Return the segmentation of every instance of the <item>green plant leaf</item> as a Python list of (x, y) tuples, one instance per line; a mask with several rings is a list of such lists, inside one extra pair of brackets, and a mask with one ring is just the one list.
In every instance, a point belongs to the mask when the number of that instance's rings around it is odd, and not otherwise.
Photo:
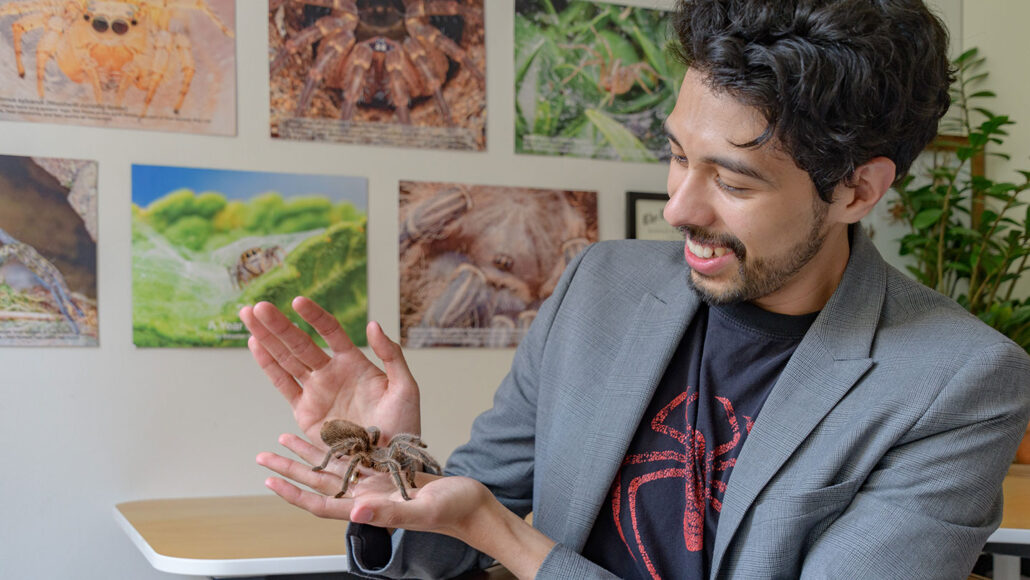
[(938, 222), (943, 214), (943, 210), (934, 208), (936, 209), (931, 209), (925, 210), (916, 215), (912, 222), (912, 227), (916, 229), (924, 229)]
[(602, 111), (595, 109), (586, 109), (586, 115), (590, 120), (604, 136), (607, 141), (615, 150), (620, 159), (625, 161), (656, 162), (655, 156), (628, 130), (622, 125)]
[(978, 47), (973, 47), (968, 49), (961, 54), (955, 58), (954, 63), (960, 66), (968, 62), (976, 57), (978, 53)]

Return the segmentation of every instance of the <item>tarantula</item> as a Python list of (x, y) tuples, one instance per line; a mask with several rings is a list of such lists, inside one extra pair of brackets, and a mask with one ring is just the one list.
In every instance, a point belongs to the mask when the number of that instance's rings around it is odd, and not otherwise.
[(482, 0), (312, 0), (272, 0), (269, 6), (273, 20), (287, 2), (330, 9), (330, 13), (288, 38), (271, 63), (269, 72), (274, 76), (292, 56), (317, 44), (317, 51), (295, 107), (295, 115), (303, 116), (310, 107), (314, 91), (322, 86), (341, 90), (340, 119), (351, 119), (357, 104), (392, 108), (400, 123), (410, 124), (413, 102), (424, 97), (432, 97), (446, 125), (453, 126), (454, 120), (442, 90), (454, 63), (468, 71), (481, 86), (485, 86), (482, 65), (476, 63), (462, 47), (430, 22), (430, 17), (463, 17), (466, 26), (472, 23), (481, 26)]
[(191, 41), (180, 25), (173, 26), (173, 21), (185, 11), (192, 10), (205, 14), (229, 39), (235, 35), (211, 10), (206, 0), (23, 0), (0, 5), (0, 16), (19, 15), (12, 25), (14, 51), (19, 76), (26, 76), (23, 61), (23, 35), (37, 29), (44, 31), (36, 44), (36, 73), (37, 91), (41, 99), (45, 98), (44, 78), (47, 64), (52, 58), (64, 74), (75, 83), (90, 82), (97, 104), (101, 103), (104, 90), (109, 86), (117, 86), (116, 103), (120, 105), (128, 89), (135, 86), (146, 94), (140, 116), (144, 116), (159, 86), (177, 67), (182, 81), (174, 108), (176, 114), (181, 109), (195, 72)]
[(426, 446), (418, 436), (404, 433), (393, 436), (386, 447), (377, 447), (381, 431), (375, 426), (365, 428), (345, 419), (335, 419), (324, 422), (320, 432), (320, 436), (329, 449), (322, 463), (318, 466), (313, 467), (313, 471), (322, 471), (333, 457), (351, 456), (343, 480), (343, 484), (340, 492), (335, 497), (339, 498), (346, 494), (352, 475), (359, 464), (381, 472), (389, 472), (405, 501), (410, 499), (401, 476), (402, 471), (410, 488), (417, 488), (414, 475), (417, 470), (439, 475), (442, 471), (436, 460), (423, 450)]

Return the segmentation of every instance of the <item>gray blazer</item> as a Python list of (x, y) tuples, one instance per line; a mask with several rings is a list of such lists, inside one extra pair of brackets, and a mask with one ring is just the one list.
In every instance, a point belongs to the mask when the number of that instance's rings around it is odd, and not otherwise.
[[(854, 228), (851, 257), (843, 280), (795, 352), (766, 401), (740, 453), (724, 497), (715, 542), (711, 578), (966, 578), (985, 541), (1001, 519), (1001, 483), (1030, 416), (1030, 359), (1022, 349), (974, 318), (952, 301), (912, 281), (885, 263), (859, 228)], [(571, 264), (516, 353), (512, 369), (496, 393), (494, 407), (475, 420), (470, 442), (453, 453), (446, 471), (483, 480), (503, 503), (520, 515), (533, 511), (535, 526), (558, 543), (539, 570), (542, 578), (611, 578), (610, 574), (579, 555), (646, 407), (700, 301), (687, 285), (682, 243), (619, 241), (594, 244)], [(491, 561), (457, 541), (433, 534), (406, 532), (395, 534), (392, 560), (376, 573), (391, 577), (448, 578)], [(362, 539), (352, 534), (351, 553), (359, 551)], [(352, 569), (369, 572), (354, 560)]]

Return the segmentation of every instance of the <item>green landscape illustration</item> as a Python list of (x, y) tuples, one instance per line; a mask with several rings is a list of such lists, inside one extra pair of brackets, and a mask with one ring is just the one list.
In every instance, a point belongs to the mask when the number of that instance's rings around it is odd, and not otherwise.
[[(315, 338), (318, 334), (294, 314), (289, 304), (298, 294), (311, 298), (330, 311), (359, 346), (365, 343), (364, 329), (367, 319), (367, 236), (363, 180), (350, 179), (339, 190), (352, 190), (349, 198), (332, 191), (290, 195), (268, 187), (284, 175), (134, 165), (132, 217), (133, 339), (137, 347), (245, 347), (249, 334), (237, 315), (242, 306), (264, 300), (275, 304)], [(190, 176), (212, 172), (219, 174), (211, 185), (228, 184), (222, 190), (181, 186), (196, 183)], [(291, 176), (295, 183), (308, 176)], [(248, 196), (248, 181), (254, 192)]]

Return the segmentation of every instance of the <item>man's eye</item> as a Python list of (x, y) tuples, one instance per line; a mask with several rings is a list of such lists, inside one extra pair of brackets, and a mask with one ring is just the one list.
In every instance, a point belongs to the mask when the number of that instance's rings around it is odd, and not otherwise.
[(715, 181), (718, 187), (723, 190), (728, 192), (738, 194), (747, 191), (746, 188), (740, 188), (729, 185), (724, 182), (720, 177), (716, 176)]
[(678, 155), (674, 153), (670, 153), (671, 160), (681, 165), (687, 165), (688, 161), (686, 157), (682, 155)]

